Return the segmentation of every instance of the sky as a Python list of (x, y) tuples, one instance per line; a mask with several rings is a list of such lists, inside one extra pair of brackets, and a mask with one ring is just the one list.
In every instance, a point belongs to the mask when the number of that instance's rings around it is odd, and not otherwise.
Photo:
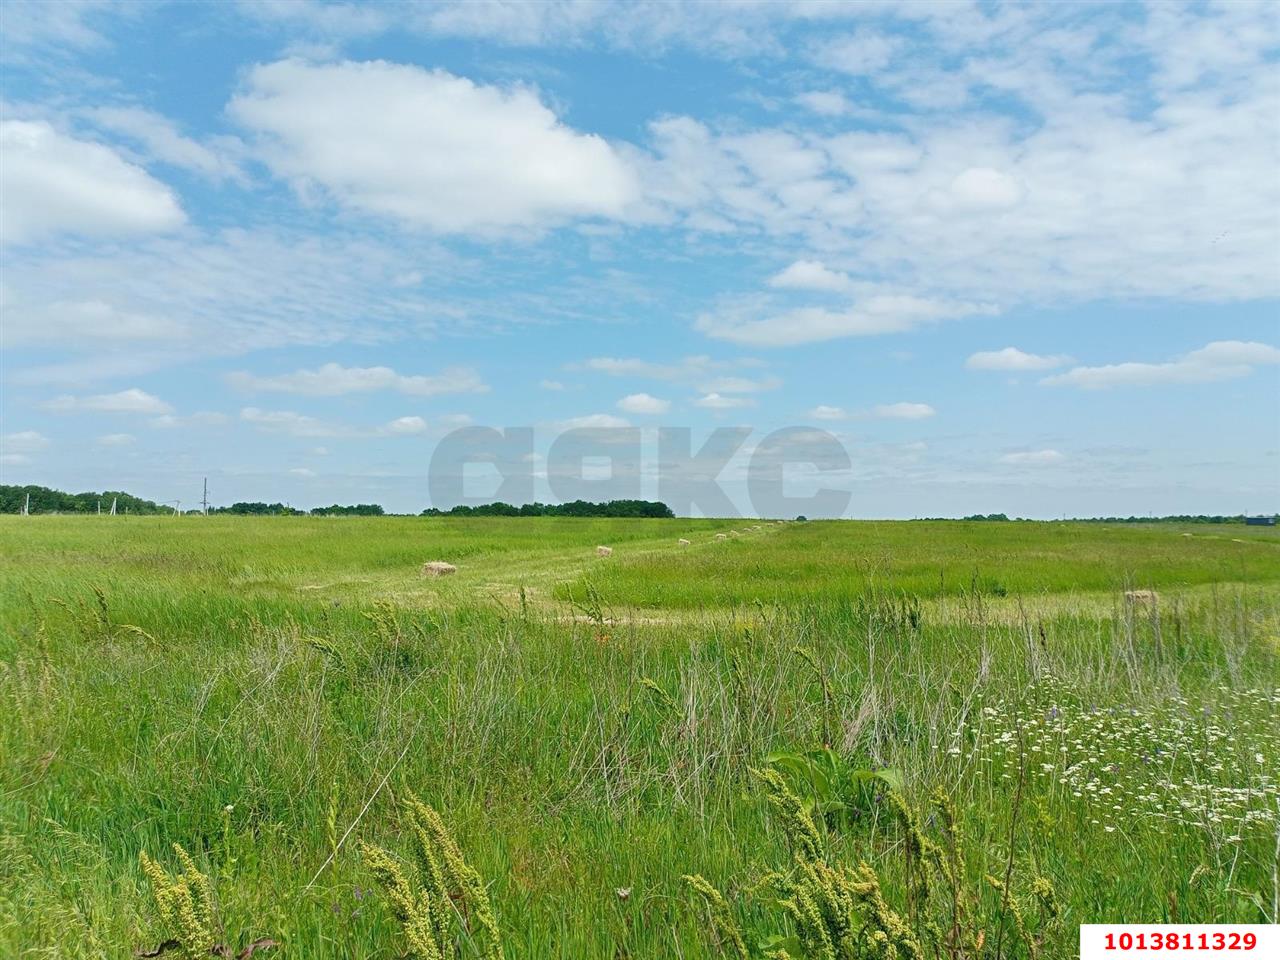
[[(794, 498), (821, 488), (847, 492), (846, 517), (915, 517), (1001, 512), (1024, 517), (1270, 512), (1280, 509), (1280, 14), (1272, 4), (725, 3), (483, 2), (389, 5), (314, 2), (142, 3), (7, 1), (0, 11), (0, 481), (73, 490), (113, 489), (194, 506), (207, 476), (211, 502), (375, 503), (415, 514), (432, 503), (430, 474), (461, 427), (531, 428), (531, 446), (517, 457), (537, 500), (565, 499), (567, 473), (588, 493), (660, 493), (659, 428), (688, 428), (692, 453), (718, 428), (747, 431), (718, 478), (736, 512), (760, 513), (747, 488), (753, 470), (779, 469)], [(504, 464), (458, 466), (468, 499), (495, 496)], [(779, 455), (778, 429), (801, 439)], [(828, 434), (848, 455), (829, 457)]]

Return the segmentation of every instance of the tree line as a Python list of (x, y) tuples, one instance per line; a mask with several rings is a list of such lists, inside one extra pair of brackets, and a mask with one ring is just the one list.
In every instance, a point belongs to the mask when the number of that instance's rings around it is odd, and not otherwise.
[(28, 505), (28, 496), (30, 513), (96, 513), (101, 508), (103, 512), (109, 511), (114, 500), (118, 513), (146, 515), (173, 512), (173, 508), (120, 491), (69, 493), (35, 485), (0, 485), (0, 513), (19, 513)]
[[(108, 512), (114, 499), (117, 512), (139, 515), (172, 514), (175, 508), (118, 491), (68, 493), (41, 486), (0, 485), (0, 513), (20, 513), (29, 502), (30, 513), (97, 513), (100, 505), (103, 512)], [(674, 518), (674, 512), (664, 503), (640, 500), (615, 500), (599, 503), (577, 500), (563, 504), (534, 503), (516, 506), (502, 502), (473, 506), (461, 505), (446, 511), (432, 508), (422, 511), (421, 516), (540, 516), (626, 518)], [(209, 514), (260, 516), (383, 516), (387, 513), (380, 504), (331, 505), (304, 510), (280, 502), (240, 501), (227, 506), (210, 507)], [(196, 508), (185, 513), (200, 513)]]
[(627, 518), (672, 518), (676, 515), (664, 502), (624, 499), (597, 503), (580, 500), (571, 501), (563, 504), (548, 504), (537, 502), (517, 506), (500, 501), (479, 505), (458, 505), (446, 512), (433, 507), (422, 511), (421, 516), (487, 516), (526, 517), (543, 516), (566, 517)]

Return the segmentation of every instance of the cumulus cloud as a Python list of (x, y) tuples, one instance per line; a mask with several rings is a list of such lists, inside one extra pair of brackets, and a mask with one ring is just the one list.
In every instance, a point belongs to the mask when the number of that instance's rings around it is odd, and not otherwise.
[(114, 393), (102, 394), (78, 397), (73, 395), (62, 395), (45, 403), (44, 407), (54, 412), (65, 413), (86, 411), (91, 412), (163, 415), (171, 412), (172, 407), (161, 399), (138, 388), (131, 388)]
[(646, 393), (638, 393), (624, 396), (617, 404), (618, 408), (626, 412), (635, 414), (650, 415), (662, 414), (668, 412), (671, 406), (669, 401), (655, 397)]
[(389, 390), (412, 396), (426, 396), (485, 392), (489, 389), (471, 368), (450, 368), (437, 375), (403, 375), (388, 367), (345, 367), (336, 363), (329, 363), (313, 370), (301, 369), (291, 373), (272, 376), (259, 376), (245, 372), (236, 372), (228, 375), (228, 381), (237, 388), (254, 391), (278, 392), (312, 396), (336, 396), (345, 394)]
[(317, 64), (288, 60), (254, 67), (228, 108), (231, 116), (258, 135), (263, 158), (276, 174), (300, 186), (319, 185), (340, 204), (442, 232), (488, 231), (513, 227), (539, 227), (577, 217), (619, 217), (639, 196), (632, 169), (605, 139), (570, 129), (529, 89), (480, 85), (447, 72), (379, 61)]
[(1050, 465), (1062, 462), (1066, 459), (1062, 453), (1053, 449), (1043, 449), (1039, 450), (1010, 452), (999, 457), (999, 463), (1010, 465)]
[(922, 419), (934, 416), (937, 411), (930, 405), (925, 403), (911, 402), (899, 402), (874, 406), (871, 411), (872, 415), (878, 418), (889, 419)]
[(163, 429), (209, 426), (219, 426), (227, 423), (230, 418), (220, 412), (202, 411), (185, 416), (166, 414), (152, 418), (149, 422), (152, 427)]
[(1280, 364), (1280, 349), (1260, 342), (1214, 341), (1175, 360), (1161, 363), (1131, 362), (1100, 366), (1077, 366), (1066, 372), (1044, 378), (1039, 382), (1052, 386), (1071, 386), (1095, 390), (1116, 387), (1206, 383), (1239, 378), (1253, 373), (1256, 367)]
[(829, 269), (819, 261), (798, 260), (768, 280), (769, 284), (773, 288), (837, 292), (847, 291), (851, 288), (852, 280), (847, 274)]
[(553, 426), (560, 430), (603, 428), (623, 428), (631, 426), (630, 422), (624, 418), (609, 414), (597, 413), (570, 418), (556, 422)]
[(751, 315), (760, 312), (729, 309), (701, 315), (696, 322), (696, 328), (711, 337), (749, 346), (766, 347), (792, 346), (841, 338), (905, 332), (939, 321), (995, 311), (989, 306), (925, 298), (902, 294), (881, 294), (867, 297), (849, 308), (801, 307), (768, 312), (763, 316)]
[(756, 402), (750, 398), (726, 396), (717, 392), (711, 392), (694, 401), (695, 405), (702, 408), (714, 410), (722, 410), (735, 409), (754, 406)]
[(423, 417), (410, 415), (397, 418), (384, 425), (381, 429), (382, 433), (393, 435), (412, 435), (426, 432), (427, 424)]
[(1066, 355), (1039, 355), (1025, 352), (1014, 347), (1007, 347), (999, 350), (976, 352), (969, 356), (965, 364), (967, 368), (974, 370), (1018, 372), (1030, 372), (1048, 370), (1071, 363), (1071, 358)]
[(845, 419), (849, 416), (844, 409), (838, 406), (818, 405), (809, 411), (808, 415), (814, 419), (827, 420), (841, 420)]
[(0, 148), (5, 158), (0, 167), (0, 218), (5, 243), (25, 243), (62, 232), (95, 237), (138, 234), (172, 230), (184, 224), (185, 216), (174, 193), (140, 167), (123, 159), (118, 152), (106, 145), (69, 136), (43, 121), (0, 120)]
[(795, 102), (818, 115), (832, 117), (842, 115), (850, 111), (850, 104), (843, 94), (837, 91), (829, 90), (817, 90), (804, 92), (793, 97)]
[[(1266, 65), (1280, 41), (1277, 21), (1256, 4), (1231, 4), (1202, 7), (1164, 6), (1135, 21), (1046, 24), (1049, 8), (994, 7), (986, 13), (953, 4), (945, 13), (893, 14), (904, 21), (891, 37), (862, 29), (829, 38), (814, 54), (824, 64), (855, 69), (868, 87), (893, 104), (884, 111), (901, 124), (884, 132), (827, 133), (810, 129), (714, 125), (689, 116), (668, 116), (650, 125), (650, 142), (657, 159), (647, 181), (653, 196), (689, 229), (706, 234), (764, 236), (782, 250), (835, 251), (855, 284), (871, 282), (927, 298), (1015, 305), (1139, 297), (1222, 301), (1276, 296), (1280, 290), (1273, 252), (1280, 246), (1280, 179), (1275, 178), (1278, 84)], [(1135, 49), (1149, 59), (1149, 67), (1134, 69)]]

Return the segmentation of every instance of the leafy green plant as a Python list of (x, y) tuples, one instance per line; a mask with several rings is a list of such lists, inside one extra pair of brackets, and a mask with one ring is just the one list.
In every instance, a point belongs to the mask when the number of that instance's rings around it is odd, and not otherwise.
[(801, 752), (776, 752), (767, 756), (764, 761), (785, 779), (788, 788), (804, 802), (812, 815), (826, 821), (828, 825), (847, 827), (873, 809), (877, 798), (904, 789), (900, 771), (890, 768), (878, 768), (870, 764), (864, 766), (844, 757), (827, 747)]

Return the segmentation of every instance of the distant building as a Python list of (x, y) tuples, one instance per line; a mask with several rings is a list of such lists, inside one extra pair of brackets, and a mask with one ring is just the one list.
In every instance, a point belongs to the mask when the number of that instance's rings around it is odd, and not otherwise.
[(1274, 516), (1254, 516), (1245, 518), (1246, 525), (1263, 526), (1275, 526), (1277, 523), (1277, 518)]

